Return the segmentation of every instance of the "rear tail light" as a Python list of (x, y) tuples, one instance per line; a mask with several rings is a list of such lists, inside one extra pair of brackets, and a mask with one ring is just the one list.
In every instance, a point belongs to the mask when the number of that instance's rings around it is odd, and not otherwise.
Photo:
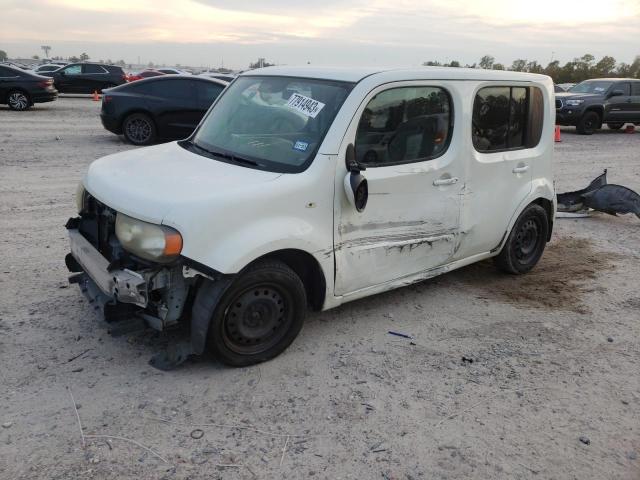
[(51, 79), (47, 80), (39, 81), (38, 86), (42, 88), (46, 88), (53, 85), (54, 81)]
[(122, 77), (124, 82), (128, 82), (129, 80), (129, 78), (127, 74), (123, 74), (123, 76)]
[(102, 100), (103, 98), (103, 103), (107, 103), (113, 100), (113, 97), (109, 95), (105, 95), (103, 94)]

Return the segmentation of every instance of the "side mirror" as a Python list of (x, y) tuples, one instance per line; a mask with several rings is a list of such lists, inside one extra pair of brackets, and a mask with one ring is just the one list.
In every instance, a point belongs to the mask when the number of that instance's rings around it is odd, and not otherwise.
[(625, 95), (624, 91), (620, 90), (613, 90), (610, 94), (609, 96), (612, 97), (620, 96), (624, 96)]
[(361, 172), (366, 169), (359, 165), (356, 160), (354, 144), (348, 144), (345, 161), (348, 172), (344, 179), (344, 190), (349, 202), (358, 212), (362, 212), (365, 208), (368, 200), (368, 182)]

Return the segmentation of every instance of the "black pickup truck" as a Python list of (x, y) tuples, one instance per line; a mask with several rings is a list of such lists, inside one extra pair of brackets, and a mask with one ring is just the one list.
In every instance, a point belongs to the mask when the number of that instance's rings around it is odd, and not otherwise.
[(576, 126), (578, 133), (586, 135), (591, 135), (605, 123), (611, 129), (620, 129), (624, 124), (629, 123), (640, 125), (640, 79), (603, 78), (584, 81), (574, 86), (568, 92), (555, 94), (556, 114), (556, 125)]

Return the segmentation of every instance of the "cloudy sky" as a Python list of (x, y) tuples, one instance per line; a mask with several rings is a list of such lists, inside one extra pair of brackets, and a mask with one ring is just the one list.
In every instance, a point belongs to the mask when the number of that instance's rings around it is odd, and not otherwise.
[(198, 66), (220, 66), (243, 68), (259, 57), (282, 64), (349, 65), (418, 65), (427, 60), (477, 62), (482, 55), (491, 54), (500, 62), (509, 65), (516, 58), (534, 59), (546, 65), (552, 57), (563, 62), (586, 53), (614, 56), (618, 61), (630, 62), (640, 51), (640, 0), (258, 0), (0, 0), (2, 23), (0, 30), (0, 48), (13, 57), (28, 57), (42, 53), (40, 45), (52, 45), (51, 55), (69, 56), (87, 52), (92, 59), (123, 59), (130, 64), (137, 61)]

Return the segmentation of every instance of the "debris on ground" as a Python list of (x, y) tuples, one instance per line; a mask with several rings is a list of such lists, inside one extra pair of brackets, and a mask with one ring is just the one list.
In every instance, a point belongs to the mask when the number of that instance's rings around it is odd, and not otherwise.
[(633, 213), (640, 219), (640, 195), (634, 191), (624, 186), (607, 183), (607, 168), (604, 173), (594, 179), (586, 188), (576, 191), (557, 194), (558, 208), (559, 216), (576, 216), (581, 217), (588, 216), (589, 209), (599, 211), (612, 215)]
[(392, 335), (400, 337), (409, 339), (413, 339), (413, 337), (409, 335), (403, 333), (392, 331), (388, 331), (389, 334)]
[(590, 443), (591, 443), (589, 438), (585, 436), (580, 436), (579, 439), (580, 442), (586, 445), (590, 445)]

